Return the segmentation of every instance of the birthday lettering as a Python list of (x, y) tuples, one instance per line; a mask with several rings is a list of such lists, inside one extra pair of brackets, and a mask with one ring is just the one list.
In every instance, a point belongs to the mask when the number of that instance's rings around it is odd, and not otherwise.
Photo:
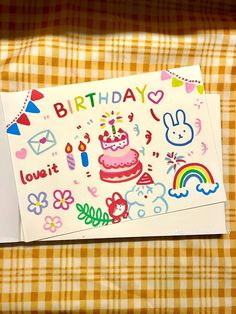
[(124, 91), (122, 93), (118, 90), (114, 90), (110, 92), (91, 92), (84, 95), (79, 95), (74, 97), (73, 101), (67, 100), (67, 104), (65, 104), (58, 102), (53, 105), (56, 115), (60, 118), (64, 118), (69, 114), (73, 114), (74, 112), (78, 112), (86, 110), (90, 107), (92, 108), (98, 105), (105, 105), (109, 103), (116, 105), (116, 104), (129, 102), (145, 104), (148, 103), (157, 104), (163, 99), (163, 95), (158, 102), (158, 96), (160, 99), (160, 91), (164, 95), (163, 91), (158, 89), (154, 90), (150, 90), (146, 84), (142, 86), (135, 86), (135, 88), (128, 88)]
[(41, 178), (45, 178), (54, 174), (59, 172), (58, 167), (54, 162), (52, 166), (48, 165), (47, 164), (47, 168), (45, 169), (38, 170), (35, 172), (24, 174), (22, 170), (20, 170), (20, 177), (22, 184), (26, 185), (28, 183), (34, 181), (32, 180), (37, 180)]

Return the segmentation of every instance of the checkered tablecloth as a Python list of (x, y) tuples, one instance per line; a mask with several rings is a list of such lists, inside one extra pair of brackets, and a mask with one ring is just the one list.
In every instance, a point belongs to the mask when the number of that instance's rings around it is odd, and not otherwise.
[(0, 312), (5, 313), (33, 312), (118, 313), (236, 313), (236, 227), (235, 223), (236, 169), (235, 123), (236, 79), (235, 73), (236, 17), (236, 8), (235, 1), (219, 0), (200, 1), (174, 0), (151, 1), (108, 0), (98, 1), (43, 0), (35, 1), (0, 1), (0, 90), (11, 91), (109, 78), (194, 64), (200, 64), (205, 82), (205, 90), (209, 93), (220, 93), (222, 101), (223, 162), (225, 186), (229, 200), (226, 211), (227, 226), (230, 233), (224, 236), (178, 237), (163, 238), (64, 242), (53, 244), (1, 245), (0, 250)]

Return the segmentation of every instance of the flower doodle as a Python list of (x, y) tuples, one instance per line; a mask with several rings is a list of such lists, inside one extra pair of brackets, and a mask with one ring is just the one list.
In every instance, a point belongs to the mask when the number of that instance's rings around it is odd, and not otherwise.
[(68, 210), (70, 206), (74, 201), (74, 196), (73, 198), (72, 194), (70, 190), (65, 190), (63, 191), (59, 190), (55, 190), (53, 194), (53, 195), (55, 199), (54, 204), (53, 202), (53, 207), (56, 209), (60, 209), (60, 208), (64, 210)]
[(44, 230), (47, 230), (51, 232), (52, 233), (56, 232), (58, 228), (59, 229), (62, 225), (62, 222), (60, 217), (58, 216), (53, 217), (51, 216), (46, 216), (45, 219), (45, 224), (43, 226)]
[(28, 211), (34, 213), (35, 215), (39, 215), (42, 213), (43, 209), (47, 207), (48, 205), (47, 195), (45, 192), (41, 192), (37, 195), (31, 192), (28, 196), (28, 199), (29, 203), (28, 208), (27, 206)]

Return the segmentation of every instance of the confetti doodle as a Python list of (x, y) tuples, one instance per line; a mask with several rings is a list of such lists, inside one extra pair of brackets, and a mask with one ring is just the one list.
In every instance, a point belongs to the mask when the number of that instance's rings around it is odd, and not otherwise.
[(80, 142), (78, 148), (79, 151), (81, 156), (81, 162), (83, 167), (88, 167), (89, 163), (88, 155), (86, 151), (87, 146), (81, 141)]
[(56, 145), (56, 140), (54, 134), (49, 130), (45, 130), (38, 133), (32, 137), (28, 140), (28, 143), (33, 152), (37, 155), (41, 154), (44, 152), (45, 152), (50, 149)]
[(156, 120), (158, 123), (160, 120), (155, 114), (152, 108), (151, 107), (150, 112), (154, 120)]
[(74, 184), (76, 184), (76, 185), (80, 183), (78, 180), (73, 180)]
[(86, 123), (89, 125), (93, 123), (93, 120), (91, 119)]
[(88, 133), (85, 133), (84, 138), (85, 139), (87, 139), (87, 144), (90, 143), (90, 137)]
[[(81, 127), (81, 125), (78, 125), (76, 128), (79, 130)], [(91, 120), (90, 119), (90, 121), (91, 121)]]
[(207, 144), (203, 142), (201, 142), (201, 151), (203, 156), (206, 152), (207, 152), (208, 148)]
[(129, 121), (130, 122), (132, 122), (134, 117), (134, 114), (132, 112), (128, 115)]
[(138, 136), (140, 135), (140, 130), (138, 124), (135, 124), (135, 127), (133, 129), (137, 137)]
[(97, 188), (95, 187), (89, 187), (88, 185), (87, 189), (92, 196), (94, 197), (98, 197), (97, 192)]
[(148, 171), (152, 171), (153, 169), (152, 170), (152, 165), (150, 164), (148, 164)]
[(178, 146), (184, 146), (189, 144), (193, 141), (194, 135), (193, 129), (191, 125), (190, 124), (186, 122), (186, 116), (184, 111), (180, 109), (178, 110), (177, 110), (175, 115), (176, 119), (176, 123), (175, 124), (174, 119), (171, 113), (165, 113), (163, 117), (163, 122), (166, 128), (166, 133), (165, 135), (167, 142), (173, 145)]
[(116, 192), (112, 194), (112, 197), (110, 197), (106, 198), (106, 204), (108, 208), (109, 215), (112, 217), (112, 222), (113, 224), (118, 223), (121, 221), (121, 217), (122, 218), (126, 219), (128, 216), (128, 205), (126, 200), (122, 197), (120, 193)]
[(194, 154), (194, 151), (190, 151), (188, 154), (189, 158), (190, 157)]
[(79, 138), (78, 134), (77, 136), (74, 137), (75, 140)]
[(198, 118), (197, 118), (194, 124), (197, 129), (196, 136), (201, 132), (202, 127), (202, 123), (200, 119)]
[(52, 152), (52, 156), (55, 157), (53, 156), (57, 156), (57, 152)]
[(167, 153), (167, 154), (165, 158), (166, 162), (167, 160), (167, 165), (170, 167), (167, 169), (167, 173), (168, 175), (171, 170), (172, 170), (176, 171), (178, 166), (182, 163), (186, 163), (187, 162), (183, 159), (184, 157), (185, 156), (177, 155), (177, 153), (171, 152), (172, 153)]
[(86, 173), (87, 177), (91, 177), (91, 175), (89, 171), (87, 172)]
[(151, 142), (152, 138), (152, 134), (148, 129), (146, 132), (145, 138), (147, 139), (146, 144), (147, 145)]
[(45, 120), (49, 119), (50, 116), (49, 115), (45, 115), (44, 117), (44, 121)]
[(200, 109), (202, 104), (203, 104), (203, 101), (202, 101), (198, 99), (196, 99), (196, 103), (194, 103), (194, 106), (198, 107), (198, 109)]
[(156, 158), (160, 157), (159, 156), (159, 152), (153, 152), (152, 156)]
[(25, 148), (21, 148), (20, 150), (15, 152), (15, 154), (16, 158), (21, 159), (25, 159), (27, 155), (27, 150)]
[(67, 155), (66, 158), (67, 156), (67, 163), (68, 167), (70, 170), (74, 170), (75, 168), (75, 161), (74, 157), (72, 153), (73, 149), (72, 145), (69, 143), (68, 142), (65, 148), (65, 151)]
[(219, 187), (219, 183), (215, 182), (213, 177), (211, 173), (207, 167), (202, 164), (198, 163), (191, 163), (183, 165), (179, 168), (174, 177), (173, 182), (173, 188), (169, 189), (168, 194), (172, 197), (179, 198), (188, 196), (189, 192), (187, 188), (187, 183), (193, 178), (198, 180), (200, 182), (196, 186), (196, 190), (204, 194), (204, 195), (208, 195), (215, 192)]
[(143, 155), (144, 157), (145, 155), (145, 148), (143, 146), (139, 149), (139, 153)]

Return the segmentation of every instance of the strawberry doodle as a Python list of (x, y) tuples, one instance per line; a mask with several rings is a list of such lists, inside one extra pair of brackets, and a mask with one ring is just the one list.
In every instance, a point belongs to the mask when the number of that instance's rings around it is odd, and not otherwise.
[(107, 204), (109, 214), (112, 218), (112, 222), (113, 224), (118, 223), (121, 221), (121, 217), (122, 218), (126, 219), (128, 216), (128, 205), (126, 200), (122, 197), (120, 193), (116, 192), (114, 193), (113, 193), (111, 199), (110, 197), (106, 198), (106, 206)]
[(146, 144), (147, 145), (151, 142), (152, 138), (152, 134), (148, 129), (146, 132), (145, 138), (147, 139)]

